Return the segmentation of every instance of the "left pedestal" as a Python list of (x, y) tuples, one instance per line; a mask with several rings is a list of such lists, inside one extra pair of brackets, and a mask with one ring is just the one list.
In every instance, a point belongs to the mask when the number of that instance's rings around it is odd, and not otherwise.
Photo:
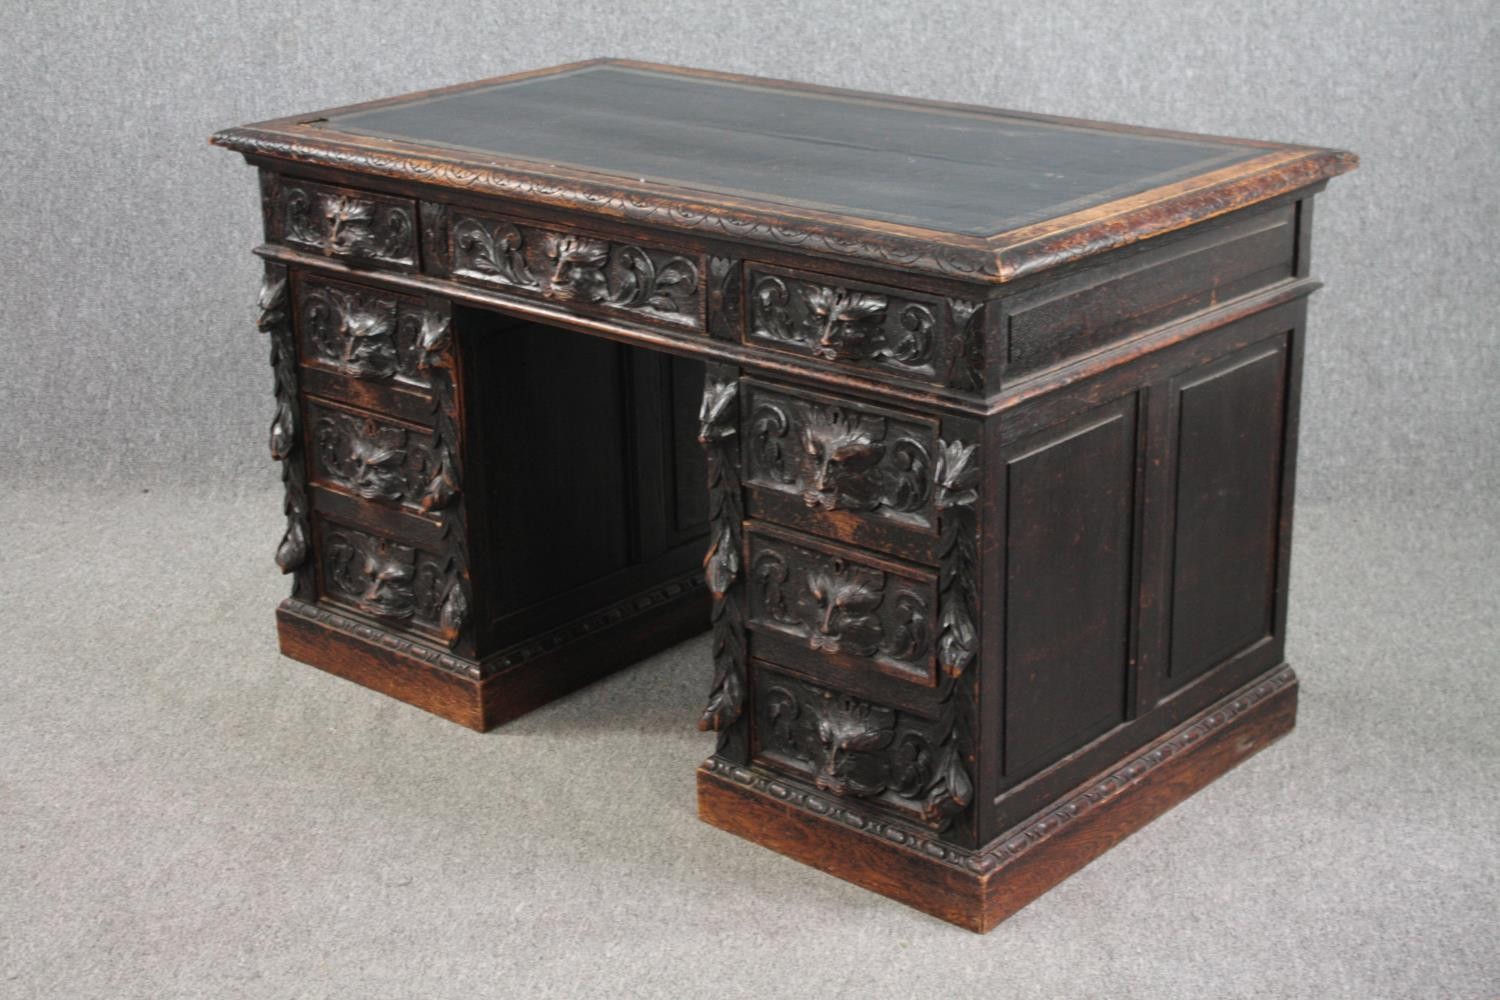
[(708, 602), (698, 566), (706, 525), (693, 415), (701, 385), (701, 366), (388, 287), (377, 276), (268, 263), (260, 300), (260, 328), (270, 336), (277, 406), (270, 433), (272, 456), (282, 463), (287, 524), (276, 561), (293, 579), (293, 593), (277, 612), (284, 654), (477, 730), (485, 730), (707, 628)]

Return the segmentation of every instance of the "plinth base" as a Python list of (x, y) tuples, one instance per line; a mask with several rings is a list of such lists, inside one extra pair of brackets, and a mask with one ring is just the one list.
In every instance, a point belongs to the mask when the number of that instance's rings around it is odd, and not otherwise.
[(709, 626), (708, 594), (699, 586), (674, 591), (663, 590), (628, 601), (483, 661), (469, 661), (338, 613), (294, 599), (285, 600), (276, 612), (281, 652), (287, 656), (481, 732), (515, 718), (587, 684), (704, 631)]
[(841, 800), (779, 776), (712, 758), (698, 770), (699, 816), (708, 823), (962, 927), (983, 934), (1141, 827), (1291, 730), (1295, 723), (1298, 683), (1293, 670), (1283, 665), (1087, 782), (981, 850), (969, 850), (940, 842), (926, 829), (857, 812), (857, 803)]

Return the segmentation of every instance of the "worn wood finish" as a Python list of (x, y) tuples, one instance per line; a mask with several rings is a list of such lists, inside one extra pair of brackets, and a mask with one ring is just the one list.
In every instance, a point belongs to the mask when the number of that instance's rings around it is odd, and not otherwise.
[(226, 130), (213, 138), (259, 166), (266, 225), (260, 327), (270, 335), (276, 394), (270, 449), (282, 466), (287, 523), (276, 560), (294, 581), (279, 618), (285, 652), (475, 728), (490, 726), (702, 628), (712, 629), (709, 698), (698, 724), (718, 737), (699, 784), (705, 819), (965, 926), (983, 930), (1294, 723), (1296, 682), (1284, 665), (1295, 460), (1313, 196), (1356, 159), (1339, 151), (1077, 121), (615, 61), (595, 61)]

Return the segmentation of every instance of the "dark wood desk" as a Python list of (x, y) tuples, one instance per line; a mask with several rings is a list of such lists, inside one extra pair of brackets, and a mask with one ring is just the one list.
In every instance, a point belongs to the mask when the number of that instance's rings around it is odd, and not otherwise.
[(270, 449), (284, 465), (287, 529), (276, 558), (294, 586), (278, 613), (284, 653), (480, 730), (712, 625), (712, 683), (702, 726), (718, 732), (718, 751), (698, 772), (705, 820), (969, 928), (986, 929), (1294, 724), (1297, 681), (1283, 659), (1295, 447), (1313, 194), (1356, 159), (1338, 151), (1163, 132), (609, 61), (569, 66), (227, 130), (213, 137), (260, 168), (265, 218), (260, 326), (270, 335), (277, 402)]

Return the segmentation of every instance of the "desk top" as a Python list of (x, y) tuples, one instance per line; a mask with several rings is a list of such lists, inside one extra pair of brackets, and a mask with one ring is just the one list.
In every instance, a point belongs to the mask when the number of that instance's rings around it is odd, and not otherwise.
[(1166, 232), (1324, 180), (1355, 166), (1353, 155), (1333, 150), (1186, 134), (870, 94), (615, 60), (597, 60), (226, 130), (213, 140), (252, 157), (284, 159), (634, 219), (654, 226), (869, 261), (884, 266), (1001, 282)]

